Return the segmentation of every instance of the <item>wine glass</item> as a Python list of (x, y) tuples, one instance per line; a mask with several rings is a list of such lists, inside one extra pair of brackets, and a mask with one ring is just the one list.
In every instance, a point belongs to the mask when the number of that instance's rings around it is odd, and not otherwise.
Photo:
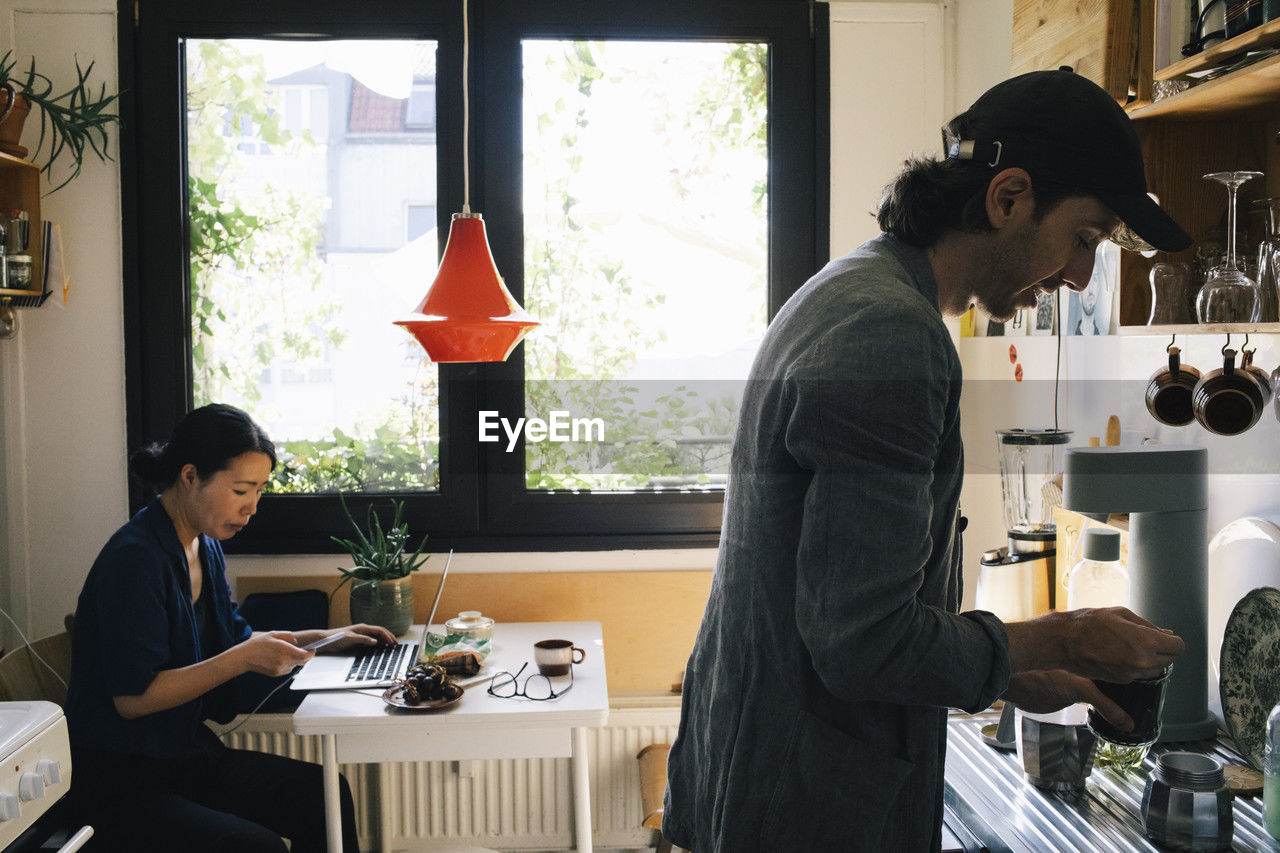
[(1236, 250), (1236, 214), (1238, 189), (1244, 182), (1264, 174), (1256, 171), (1230, 171), (1205, 174), (1203, 178), (1224, 184), (1228, 190), (1227, 252), (1223, 263), (1210, 269), (1196, 302), (1198, 319), (1202, 323), (1256, 322), (1260, 320), (1261, 308), (1257, 283), (1245, 273), (1241, 259)]

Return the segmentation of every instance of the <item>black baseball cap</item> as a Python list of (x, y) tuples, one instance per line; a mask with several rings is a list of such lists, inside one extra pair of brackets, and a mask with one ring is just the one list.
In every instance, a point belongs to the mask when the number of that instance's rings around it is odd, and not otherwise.
[(994, 171), (1010, 167), (1023, 167), (1036, 179), (1098, 197), (1125, 223), (1110, 239), (1127, 249), (1175, 252), (1188, 248), (1193, 241), (1148, 193), (1141, 146), (1131, 120), (1117, 102), (1098, 85), (1065, 67), (1056, 70), (1032, 72), (1011, 78), (992, 87), (942, 132), (948, 158), (970, 159), (987, 164)]

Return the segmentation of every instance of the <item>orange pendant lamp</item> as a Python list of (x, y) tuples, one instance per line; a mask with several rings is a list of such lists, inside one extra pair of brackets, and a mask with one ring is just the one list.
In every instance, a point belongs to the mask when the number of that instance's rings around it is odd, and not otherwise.
[(471, 212), (469, 202), (469, 121), (468, 66), (469, 41), (467, 0), (463, 0), (463, 154), (464, 196), (463, 211), (453, 215), (447, 244), (434, 282), (413, 313), (394, 322), (408, 330), (422, 345), (431, 361), (443, 363), (504, 362), (528, 331), (540, 324), (523, 310), (505, 287), (491, 253), (482, 216)]
[(477, 213), (454, 213), (445, 251), (433, 284), (413, 313), (394, 323), (407, 329), (422, 345), (431, 361), (443, 363), (504, 361), (528, 332), (539, 324), (525, 312), (508, 291), (499, 275), (490, 250), (482, 217)]

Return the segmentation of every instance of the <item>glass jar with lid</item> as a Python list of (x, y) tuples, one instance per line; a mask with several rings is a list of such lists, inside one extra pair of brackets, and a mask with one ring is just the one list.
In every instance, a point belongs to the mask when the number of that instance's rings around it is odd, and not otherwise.
[(462, 611), (455, 617), (447, 621), (445, 626), (448, 633), (480, 640), (486, 640), (491, 639), (495, 622), (492, 618), (482, 615), (480, 611)]

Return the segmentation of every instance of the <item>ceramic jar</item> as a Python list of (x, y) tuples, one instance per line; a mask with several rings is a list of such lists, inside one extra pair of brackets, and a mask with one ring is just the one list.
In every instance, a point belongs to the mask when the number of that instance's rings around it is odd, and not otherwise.
[(491, 639), (495, 622), (492, 618), (484, 616), (478, 611), (462, 611), (454, 618), (447, 621), (445, 626), (448, 633), (479, 640), (486, 640)]
[(382, 626), (398, 636), (407, 632), (412, 623), (414, 614), (414, 595), (411, 575), (396, 579), (378, 582), (353, 582), (350, 600), (351, 623), (363, 623)]

